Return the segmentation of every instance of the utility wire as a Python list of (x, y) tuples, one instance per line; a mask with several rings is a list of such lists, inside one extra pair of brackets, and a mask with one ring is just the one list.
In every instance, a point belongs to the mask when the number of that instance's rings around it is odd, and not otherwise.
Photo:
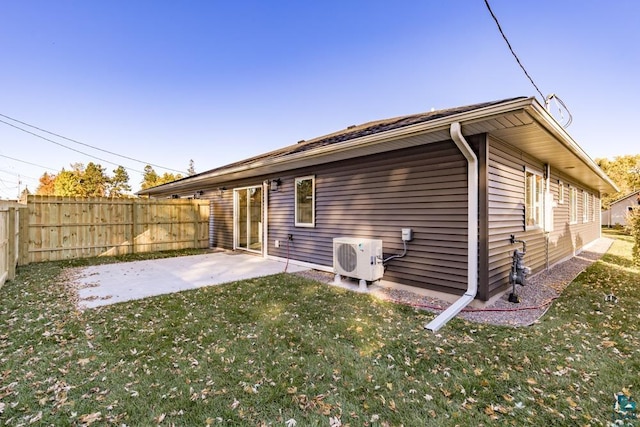
[(48, 167), (30, 162), (19, 159), (4, 155), (0, 154), (0, 157), (6, 158), (15, 161), (38, 167), (56, 172), (57, 172), (57, 169)]
[[(7, 122), (1, 119), (0, 122), (29, 134), (47, 141), (70, 150), (96, 159), (116, 166), (121, 166), (121, 165), (81, 151), (47, 138), (25, 129), (15, 125)], [(140, 173), (144, 174), (145, 172), (131, 168), (127, 168), (128, 169)]]
[(488, 10), (496, 24), (500, 33), (505, 41), (509, 49), (516, 60), (521, 69), (540, 95), (542, 100), (546, 99), (545, 97), (525, 68), (516, 54), (505, 34), (503, 31), (501, 26), (497, 18), (493, 12), (489, 4), (488, 0), (484, 0), (486, 6)]
[(0, 173), (4, 173), (13, 176), (18, 176), (21, 178), (26, 178), (28, 179), (37, 181), (39, 179), (29, 176), (20, 174), (14, 171), (10, 171), (5, 169), (0, 169)]
[[(126, 159), (139, 163), (152, 166), (163, 169), (168, 170), (179, 173), (184, 173), (186, 172), (146, 162), (127, 156), (123, 155), (107, 150), (88, 144), (55, 133), (30, 124), (0, 113), (0, 116), (37, 130), (57, 137), (80, 145), (84, 146), (109, 154)], [(2, 121), (2, 123), (9, 124), (3, 121)]]

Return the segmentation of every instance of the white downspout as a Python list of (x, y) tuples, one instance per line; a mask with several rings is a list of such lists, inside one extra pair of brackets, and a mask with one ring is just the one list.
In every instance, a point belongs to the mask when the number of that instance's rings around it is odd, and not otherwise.
[(478, 283), (478, 199), (479, 185), (478, 178), (479, 174), (477, 157), (463, 136), (461, 130), (461, 126), (459, 122), (453, 122), (450, 127), (450, 134), (453, 141), (468, 161), (468, 267), (468, 281), (466, 293), (424, 327), (434, 332), (438, 330), (475, 299), (477, 293)]
[(268, 242), (269, 244), (268, 235), (268, 218), (269, 196), (269, 180), (264, 180), (262, 185), (263, 205), (262, 230), (261, 229), (262, 237), (262, 255), (265, 260), (268, 256)]

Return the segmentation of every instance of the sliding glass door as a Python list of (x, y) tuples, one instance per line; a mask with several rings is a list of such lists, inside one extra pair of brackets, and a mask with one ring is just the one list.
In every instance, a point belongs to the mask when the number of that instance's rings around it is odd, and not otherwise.
[(258, 186), (239, 189), (234, 189), (235, 211), (235, 231), (234, 235), (236, 248), (256, 252), (262, 252), (262, 219), (263, 215), (262, 194), (262, 187)]

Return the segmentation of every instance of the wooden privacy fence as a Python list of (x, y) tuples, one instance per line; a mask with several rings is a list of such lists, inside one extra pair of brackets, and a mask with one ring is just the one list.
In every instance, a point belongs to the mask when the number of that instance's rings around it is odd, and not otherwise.
[(24, 253), (20, 240), (20, 228), (21, 220), (27, 217), (27, 210), (25, 205), (21, 205), (15, 202), (0, 201), (0, 288), (6, 281), (15, 278), (16, 266), (20, 258), (21, 248)]
[(29, 196), (27, 201), (28, 213), (28, 223), (22, 241), (29, 248), (18, 262), (24, 264), (35, 262), (124, 254), (131, 253), (208, 247), (209, 202), (204, 200), (170, 199), (130, 199), (84, 198), (45, 196)]

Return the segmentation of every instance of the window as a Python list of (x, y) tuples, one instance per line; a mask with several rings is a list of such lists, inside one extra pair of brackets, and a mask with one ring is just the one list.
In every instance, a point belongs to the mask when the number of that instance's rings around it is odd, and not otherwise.
[(564, 185), (562, 181), (559, 181), (558, 184), (558, 203), (560, 204), (564, 204), (565, 202), (564, 189)]
[(589, 194), (585, 191), (583, 191), (583, 223), (586, 223), (588, 220), (589, 210), (590, 212), (589, 205)]
[(302, 227), (315, 227), (315, 176), (308, 176), (295, 179), (295, 226)]
[(570, 223), (577, 223), (577, 210), (578, 206), (577, 199), (577, 189), (574, 187), (569, 187), (569, 205)]
[(544, 196), (543, 191), (544, 190), (543, 177), (539, 174), (529, 171), (525, 171), (525, 209), (526, 227), (538, 227), (542, 226), (543, 216), (543, 200)]

